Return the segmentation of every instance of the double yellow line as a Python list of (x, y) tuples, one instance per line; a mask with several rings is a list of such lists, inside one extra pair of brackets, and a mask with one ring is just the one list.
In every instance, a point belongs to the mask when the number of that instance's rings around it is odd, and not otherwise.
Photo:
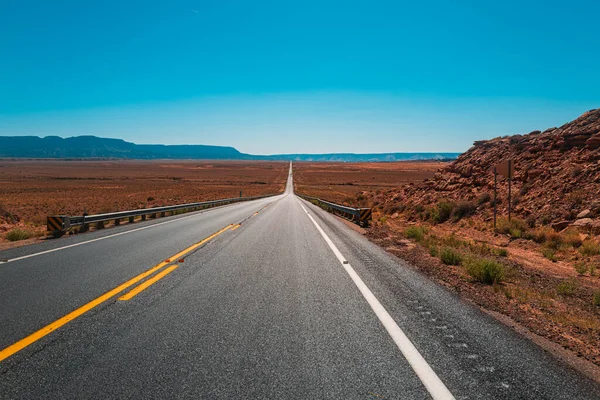
[[(108, 300), (163, 268), (165, 266), (171, 264), (172, 260), (176, 262), (196, 249), (235, 226), (232, 224), (165, 260), (146, 271), (129, 280), (115, 288), (66, 315), (28, 336), (0, 351), (0, 361), (4, 360), (73, 320)], [(154, 277), (146, 281), (119, 298), (119, 300), (129, 300), (177, 268), (177, 265), (172, 265)]]

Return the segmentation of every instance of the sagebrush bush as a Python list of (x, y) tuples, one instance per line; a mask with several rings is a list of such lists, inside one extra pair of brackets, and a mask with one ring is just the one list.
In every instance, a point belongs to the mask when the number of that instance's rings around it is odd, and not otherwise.
[(458, 203), (453, 209), (451, 214), (454, 221), (458, 221), (463, 218), (470, 216), (474, 214), (476, 210), (476, 205), (472, 202), (467, 201), (463, 201)]
[(557, 285), (557, 293), (561, 295), (568, 296), (572, 296), (575, 292), (576, 288), (577, 290), (578, 285), (576, 281), (572, 279), (568, 279), (563, 281)]
[(491, 254), (501, 257), (507, 257), (508, 255), (508, 251), (506, 250), (507, 249), (494, 247), (494, 248), (491, 249)]
[(556, 253), (554, 249), (548, 248), (546, 247), (542, 249), (542, 253), (544, 257), (553, 262), (556, 262), (557, 260)]
[(600, 244), (592, 240), (587, 239), (589, 240), (584, 241), (579, 249), (582, 255), (587, 256), (592, 256), (599, 255), (600, 253)]
[(557, 249), (561, 242), (561, 236), (555, 230), (548, 226), (542, 226), (535, 229), (532, 234), (532, 237), (534, 241), (541, 244), (548, 243), (548, 246)]
[(465, 262), (467, 271), (475, 281), (486, 284), (498, 284), (503, 280), (505, 273), (505, 269), (502, 264), (492, 259), (482, 258), (477, 258), (470, 258)]
[(434, 223), (442, 223), (448, 220), (452, 214), (454, 208), (454, 204), (446, 201), (440, 201), (434, 209), (432, 217)]
[(525, 220), (518, 218), (513, 218), (509, 221), (508, 219), (504, 218), (499, 218), (497, 221), (497, 228), (498, 232), (506, 234), (510, 234), (514, 238), (521, 238), (526, 233), (528, 229), (528, 225)]
[(413, 239), (419, 242), (423, 240), (426, 232), (424, 228), (420, 226), (410, 226), (412, 227), (408, 227), (405, 231), (405, 236), (411, 239)]
[(594, 306), (599, 307), (600, 307), (600, 291), (598, 291), (593, 294), (592, 303)]
[(588, 269), (587, 265), (583, 262), (578, 262), (580, 263), (575, 263), (574, 266), (575, 271), (580, 275), (584, 275), (588, 270)]
[(461, 264), (462, 260), (462, 256), (460, 253), (453, 249), (448, 247), (444, 247), (439, 253), (440, 260), (445, 264), (447, 265), (451, 265), (456, 266)]
[(583, 243), (583, 242), (579, 234), (576, 230), (572, 229), (567, 229), (566, 231), (561, 234), (560, 235), (560, 241), (569, 245), (575, 248), (576, 248), (580, 247)]
[(20, 228), (16, 228), (12, 230), (8, 232), (7, 232), (5, 236), (7, 240), (12, 241), (17, 241), (24, 240), (28, 239), (34, 235), (29, 231)]

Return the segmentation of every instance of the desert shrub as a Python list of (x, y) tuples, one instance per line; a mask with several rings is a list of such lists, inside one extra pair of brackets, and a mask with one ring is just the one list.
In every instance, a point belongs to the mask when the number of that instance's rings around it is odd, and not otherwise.
[(576, 272), (580, 275), (584, 275), (587, 271), (588, 269), (587, 265), (583, 262), (579, 262), (574, 264), (574, 268)]
[(587, 239), (589, 240), (584, 241), (579, 249), (582, 255), (586, 256), (590, 256), (599, 255), (600, 253), (600, 244), (592, 240)]
[(444, 247), (439, 253), (440, 260), (445, 264), (447, 265), (451, 265), (455, 266), (459, 265), (462, 261), (462, 256), (460, 253), (453, 249), (448, 247)]
[(465, 247), (463, 246), (468, 246), (468, 243), (456, 237), (456, 235), (452, 234), (444, 237), (440, 239), (440, 242), (447, 247), (456, 248)]
[(521, 200), (520, 196), (514, 196), (514, 197), (511, 202), (513, 207), (518, 205), (519, 204)]
[(564, 243), (568, 244), (573, 247), (576, 248), (580, 247), (583, 243), (583, 242), (579, 234), (576, 230), (572, 229), (567, 229), (566, 231), (561, 234), (560, 235), (560, 241)]
[(589, 265), (589, 272), (590, 276), (595, 276), (596, 267), (597, 266), (593, 263)]
[(497, 284), (501, 282), (504, 277), (505, 272), (504, 267), (502, 264), (494, 260), (485, 258), (470, 258), (465, 263), (466, 269), (469, 274), (475, 281), (487, 284)]
[(426, 232), (424, 228), (420, 226), (411, 226), (405, 230), (405, 234), (407, 238), (413, 239), (419, 242), (423, 240)]
[(596, 291), (593, 295), (592, 302), (593, 305), (597, 307), (600, 307), (600, 291)]
[(448, 220), (452, 213), (454, 208), (454, 204), (446, 201), (440, 201), (437, 205), (433, 211), (433, 215), (432, 218), (433, 222), (438, 223), (442, 223)]
[(421, 204), (418, 204), (414, 206), (414, 211), (418, 213), (425, 211), (425, 207)]
[(484, 193), (480, 195), (477, 200), (477, 204), (480, 205), (484, 204), (490, 201), (491, 199), (491, 197), (489, 193)]
[(535, 229), (532, 234), (532, 239), (536, 242), (541, 244), (546, 242), (555, 243), (560, 243), (560, 236), (555, 230), (548, 226), (542, 226)]
[(573, 279), (569, 279), (563, 281), (558, 284), (556, 289), (558, 294), (565, 296), (572, 296), (575, 292), (578, 286), (577, 282)]
[(150, 196), (150, 197), (147, 198), (147, 201), (150, 202), (155, 200), (155, 198)]
[(439, 252), (437, 246), (432, 245), (430, 246), (429, 247), (429, 254), (433, 257), (437, 257)]
[(473, 253), (482, 255), (486, 255), (491, 254), (491, 250), (490, 246), (484, 243), (478, 244), (473, 242), (468, 244), (469, 250)]
[(387, 216), (384, 216), (380, 217), (379, 221), (381, 224), (385, 224), (387, 222), (388, 218)]
[(519, 218), (513, 218), (509, 221), (508, 219), (504, 218), (499, 218), (497, 221), (497, 230), (502, 233), (506, 234), (510, 234), (513, 238), (521, 238), (528, 229), (527, 223), (523, 220)]
[(501, 257), (506, 257), (508, 256), (508, 252), (506, 249), (502, 248), (493, 247), (492, 249), (491, 247), (491, 254)]
[(548, 248), (546, 247), (542, 249), (542, 253), (544, 257), (553, 262), (556, 262), (557, 260), (556, 253), (554, 249)]
[(34, 235), (29, 231), (20, 228), (16, 228), (12, 230), (8, 232), (7, 232), (5, 236), (7, 240), (12, 241), (18, 241), (28, 239)]
[(452, 210), (452, 217), (454, 221), (458, 221), (463, 218), (470, 216), (474, 214), (476, 210), (476, 205), (472, 202), (467, 201), (463, 201), (458, 203)]

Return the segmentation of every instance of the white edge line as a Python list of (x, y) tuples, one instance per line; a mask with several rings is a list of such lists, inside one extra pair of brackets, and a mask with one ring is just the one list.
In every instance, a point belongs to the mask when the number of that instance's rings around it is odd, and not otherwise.
[(406, 359), (434, 400), (448, 400), (455, 398), (422, 356), (410, 340), (404, 333), (384, 307), (370, 290), (351, 266), (328, 236), (309, 213), (301, 202), (297, 201), (315, 226), (347, 272), (357, 287)]
[(194, 217), (207, 211), (213, 211), (227, 206), (222, 206), (199, 212), (195, 212), (191, 215), (185, 216), (167, 221), (161, 222), (146, 226), (126, 231), (81, 242), (57, 248), (47, 250), (40, 252), (4, 260), (0, 260), (0, 264), (4, 264), (29, 258), (54, 252), (78, 246), (123, 235), (147, 229), (166, 224)]

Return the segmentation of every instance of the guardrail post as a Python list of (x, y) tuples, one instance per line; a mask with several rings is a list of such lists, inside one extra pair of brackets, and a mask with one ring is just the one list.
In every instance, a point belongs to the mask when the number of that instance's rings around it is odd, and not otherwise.
[(160, 215), (161, 217), (165, 217), (166, 216), (166, 212), (161, 212)]
[(130, 217), (129, 218), (128, 222), (130, 223), (134, 223), (134, 218), (136, 218), (132, 216)]
[(120, 220), (118, 217), (116, 220), (115, 218), (114, 224), (115, 226), (119, 226), (120, 224)]
[(146, 221), (146, 215), (142, 215), (141, 218), (142, 221)]

